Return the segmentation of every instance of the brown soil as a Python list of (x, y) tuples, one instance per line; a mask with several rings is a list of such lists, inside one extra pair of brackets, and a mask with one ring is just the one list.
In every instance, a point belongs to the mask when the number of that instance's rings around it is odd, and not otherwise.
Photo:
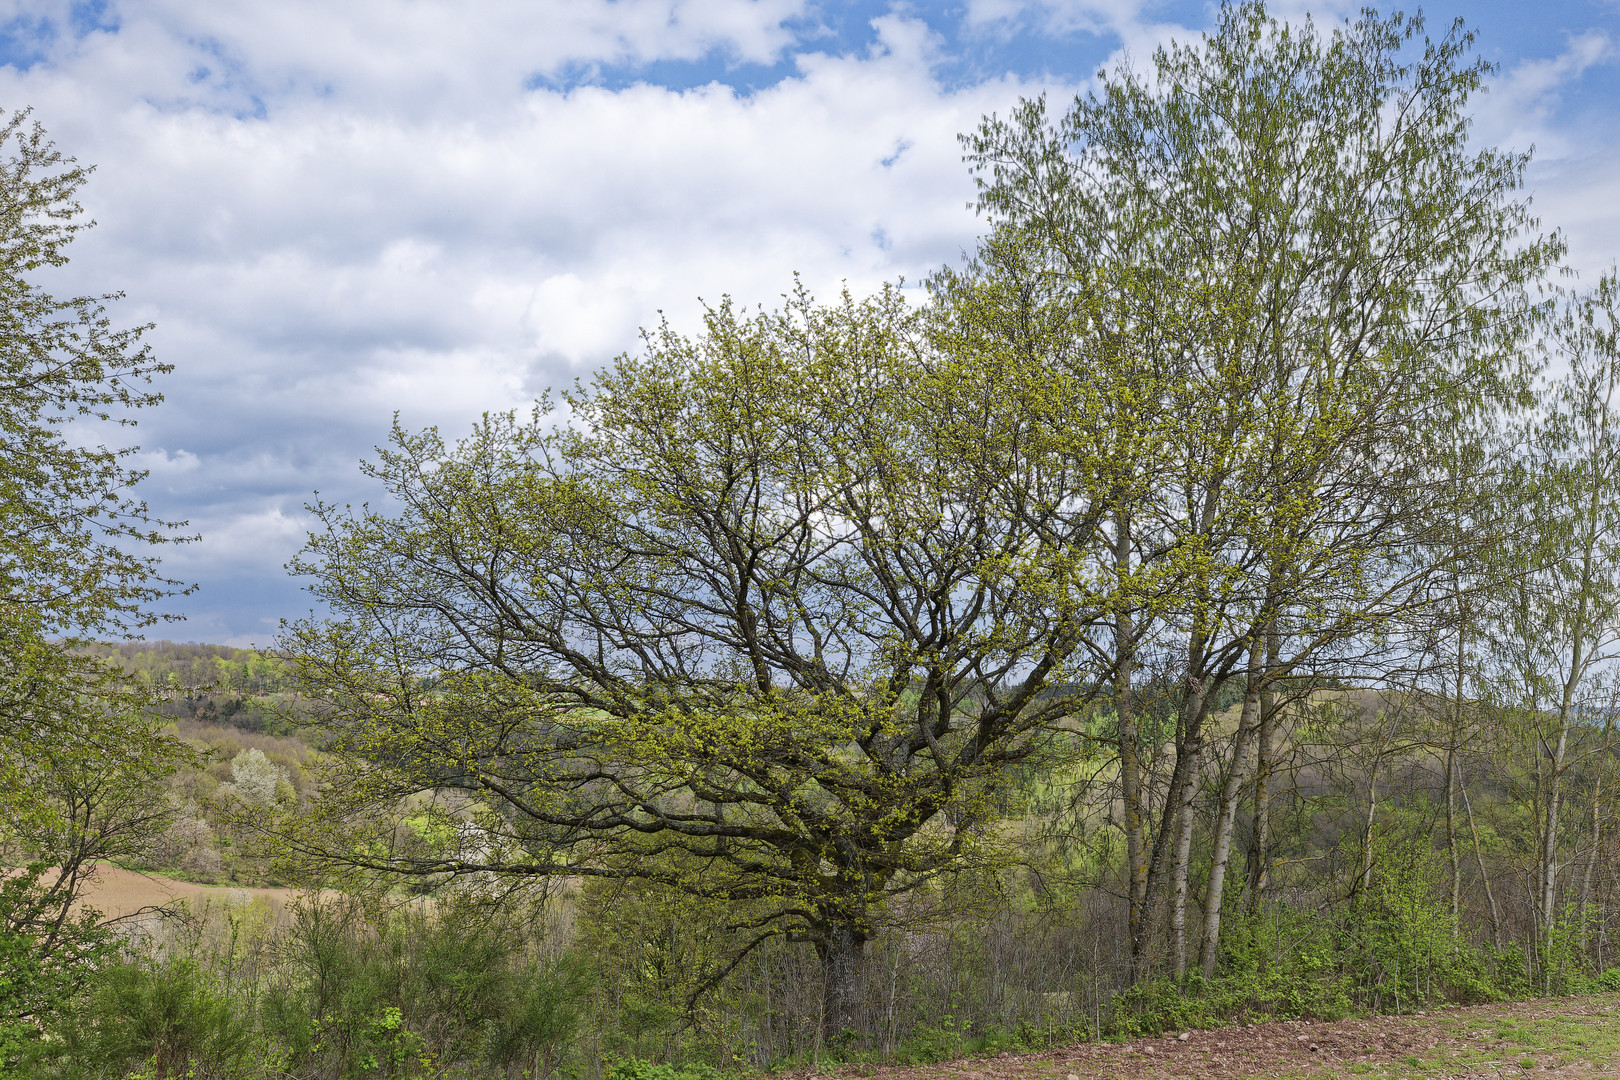
[(1119, 1043), (1084, 1044), (1037, 1054), (1010, 1054), (917, 1067), (846, 1066), (835, 1075), (893, 1080), (1257, 1080), (1261, 1078), (1424, 1078), (1428, 1080), (1498, 1080), (1508, 1076), (1575, 1078), (1620, 1078), (1620, 1058), (1609, 1038), (1572, 1040), (1576, 1045), (1531, 1045), (1502, 1039), (1499, 1027), (1554, 1020), (1564, 1030), (1569, 1023), (1608, 1035), (1620, 1020), (1620, 999), (1607, 995), (1435, 1010), (1425, 1014), (1332, 1022), (1290, 1021), (1180, 1033)]
[(194, 913), (200, 913), (205, 905), (218, 909), (239, 906), (263, 899), (279, 915), (301, 893), (297, 890), (282, 888), (240, 888), (228, 886), (207, 886), (102, 865), (82, 896), (81, 902), (100, 911), (108, 918), (134, 915), (142, 910), (173, 906), (179, 901), (185, 901)]

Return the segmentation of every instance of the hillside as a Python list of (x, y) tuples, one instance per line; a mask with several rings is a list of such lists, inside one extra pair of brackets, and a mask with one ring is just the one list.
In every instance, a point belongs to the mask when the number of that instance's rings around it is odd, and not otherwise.
[(275, 653), (219, 645), (162, 641), (130, 641), (91, 647), (90, 651), (169, 694), (159, 712), (177, 719), (219, 723), (257, 733), (284, 735), (293, 733), (307, 716), (304, 702), (294, 690), (293, 674)]
[[(163, 780), (173, 812), (172, 824), (139, 856), (125, 861), (126, 870), (211, 886), (274, 887), (283, 883), (271, 875), (267, 862), (243, 849), (243, 838), (226, 825), (221, 810), (231, 802), (231, 792), (260, 791), (262, 799), (288, 805), (304, 805), (313, 790), (307, 771), (317, 754), (307, 722), (311, 718), (306, 700), (295, 691), (291, 673), (277, 654), (218, 645), (159, 641), (134, 641), (92, 646), (87, 650), (160, 691), (154, 714), (169, 721), (172, 734), (207, 755), (199, 768), (184, 767)], [(160, 902), (140, 890), (140, 905)], [(91, 899), (110, 913), (120, 904), (106, 905)]]

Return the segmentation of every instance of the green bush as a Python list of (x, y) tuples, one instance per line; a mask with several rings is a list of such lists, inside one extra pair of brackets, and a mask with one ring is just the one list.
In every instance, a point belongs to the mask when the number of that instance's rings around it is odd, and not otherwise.
[(607, 1070), (607, 1080), (720, 1080), (721, 1072), (707, 1065), (699, 1064), (674, 1065), (667, 1063), (654, 1063), (634, 1057), (628, 1057), (609, 1063)]
[(1341, 976), (1315, 974), (1307, 970), (1286, 969), (1251, 972), (1208, 979), (1195, 974), (1181, 979), (1164, 978), (1140, 984), (1118, 993), (1111, 1004), (1112, 1019), (1106, 1033), (1126, 1037), (1156, 1035), (1168, 1031), (1219, 1026), (1238, 1020), (1262, 1021), (1293, 1018), (1336, 1019), (1351, 1013), (1348, 981)]
[(117, 951), (117, 942), (109, 930), (99, 924), (100, 913), (86, 907), (75, 913), (64, 912), (65, 901), (58, 898), (42, 882), (48, 867), (36, 862), (15, 873), (0, 875), (0, 1075), (31, 1051), (43, 1027), (53, 1025), (79, 994), (90, 973), (109, 964)]
[(59, 1038), (48, 1043), (55, 1071), (70, 1076), (122, 1075), (145, 1064), (157, 1080), (171, 1077), (231, 1073), (240, 1065), (252, 1046), (252, 1033), (240, 1009), (193, 959), (181, 958), (169, 960), (139, 960), (121, 963), (98, 974), (94, 988), (57, 1031)]
[(1402, 1011), (1438, 1002), (1469, 1003), (1496, 1001), (1507, 995), (1506, 973), (1488, 951), (1472, 944), (1450, 911), (1441, 888), (1441, 855), (1432, 848), (1428, 834), (1409, 823), (1375, 839), (1373, 879), (1333, 914), (1340, 962), (1353, 981), (1357, 1003), (1375, 1012)]
[(532, 1064), (534, 1076), (545, 1076), (555, 1069), (562, 1053), (579, 1030), (587, 984), (584, 966), (570, 960), (548, 970), (532, 964), (521, 972), (502, 1006), (485, 1024), (485, 1056), (490, 1063), (504, 1069)]
[(259, 1012), (264, 1034), (282, 1050), (290, 1069), (343, 1077), (405, 1076), (427, 1061), (468, 1068), (483, 1060), (502, 1070), (517, 1068), (543, 1075), (556, 1068), (578, 1028), (587, 989), (582, 966), (571, 960), (546, 965), (533, 955), (533, 929), (516, 918), (451, 900), (430, 909), (413, 906), (390, 913), (368, 913), (353, 901), (303, 905), (296, 911), (280, 974), (264, 991)]
[(730, 1064), (738, 1041), (733, 1027), (742, 1008), (731, 983), (710, 987), (707, 993), (697, 993), (738, 945), (739, 935), (726, 925), (741, 910), (714, 902), (700, 902), (651, 883), (587, 881), (579, 895), (577, 948), (589, 958), (595, 987), (591, 1020), (603, 1058), (625, 1061), (678, 1057)]
[(896, 1063), (903, 1065), (920, 1065), (931, 1064), (964, 1056), (968, 1048), (968, 1041), (965, 1034), (951, 1016), (944, 1016), (936, 1023), (927, 1023), (918, 1025), (895, 1053)]

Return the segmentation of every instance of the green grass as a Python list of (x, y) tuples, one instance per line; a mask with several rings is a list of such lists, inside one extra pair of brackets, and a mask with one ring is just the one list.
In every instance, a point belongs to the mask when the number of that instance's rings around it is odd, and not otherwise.
[[(1311, 1080), (1346, 1075), (1374, 1080), (1415, 1080), (1473, 1069), (1510, 1075), (1516, 1071), (1585, 1062), (1602, 1076), (1620, 1066), (1620, 1026), (1613, 1015), (1556, 1015), (1537, 1017), (1497, 1017), (1440, 1013), (1422, 1021), (1423, 1027), (1441, 1039), (1440, 1044), (1425, 1054), (1411, 1054), (1389, 1062), (1357, 1062), (1337, 1071), (1312, 1065), (1282, 1074), (1294, 1080)], [(1571, 1000), (1571, 1008), (1620, 1001), (1616, 995)]]

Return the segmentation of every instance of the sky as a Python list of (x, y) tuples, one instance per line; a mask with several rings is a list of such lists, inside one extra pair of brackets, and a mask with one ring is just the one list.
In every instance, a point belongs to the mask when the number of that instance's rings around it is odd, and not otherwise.
[[(798, 275), (818, 295), (919, 277), (962, 256), (982, 229), (956, 135), (1036, 93), (1063, 104), (1121, 59), (1144, 65), (1160, 42), (1192, 39), (1213, 24), (1214, 5), (1178, 0), (977, 0), (837, 3), (830, 0), (276, 0), (231, 4), (212, 0), (0, 0), (0, 108), (30, 108), (62, 150), (96, 169), (80, 200), (98, 226), (75, 244), (54, 290), (123, 293), (114, 321), (155, 324), (147, 340), (176, 370), (160, 382), (166, 402), (140, 417), (142, 493), (158, 516), (186, 520), (198, 539), (165, 555), (165, 571), (199, 587), (162, 608), (185, 618), (147, 636), (263, 647), (313, 600), (283, 568), (308, 536), (307, 502), (378, 500), (357, 469), (393, 421), (459, 435), (484, 411), (524, 408), (548, 387), (569, 386), (637, 345), (638, 330), (666, 316), (681, 330), (696, 329), (704, 300), (774, 304)], [(1620, 256), (1620, 0), (1449, 0), (1424, 7), (1432, 31), (1461, 16), (1477, 33), (1477, 52), (1501, 65), (1475, 112), (1479, 143), (1535, 151), (1528, 187), (1544, 222), (1566, 232), (1570, 268), (1590, 279)], [(1361, 3), (1287, 1), (1271, 7), (1279, 16), (1339, 20)]]

